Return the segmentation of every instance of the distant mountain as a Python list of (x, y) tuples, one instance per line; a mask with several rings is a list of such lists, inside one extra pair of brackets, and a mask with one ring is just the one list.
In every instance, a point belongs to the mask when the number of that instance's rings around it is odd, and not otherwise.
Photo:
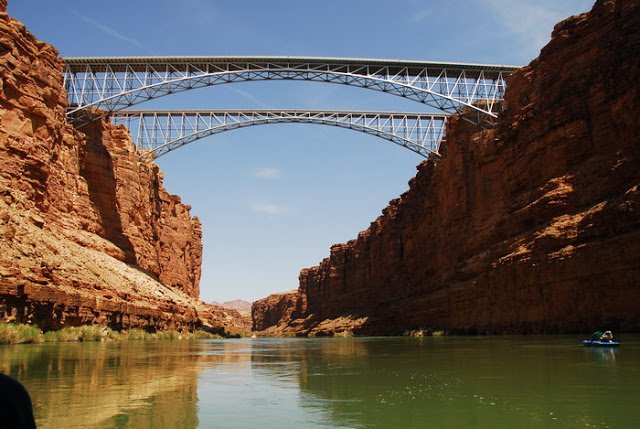
[(243, 316), (251, 318), (251, 309), (253, 303), (238, 299), (237, 300), (229, 301), (222, 303), (215, 301), (209, 302), (214, 305), (220, 306), (228, 309), (232, 309), (236, 310)]
[(229, 301), (219, 305), (228, 308), (235, 309), (241, 311), (251, 311), (251, 309), (252, 303), (239, 299), (231, 301)]

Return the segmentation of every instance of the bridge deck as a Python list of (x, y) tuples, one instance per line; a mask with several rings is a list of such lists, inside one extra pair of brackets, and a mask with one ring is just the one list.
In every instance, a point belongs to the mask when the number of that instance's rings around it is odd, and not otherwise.
[(216, 64), (220, 65), (238, 63), (267, 64), (281, 64), (288, 67), (295, 64), (338, 65), (364, 66), (388, 68), (389, 72), (398, 73), (405, 71), (418, 73), (426, 68), (441, 69), (446, 69), (454, 71), (483, 71), (489, 77), (495, 72), (513, 72), (522, 66), (452, 62), (439, 62), (411, 60), (323, 57), (273, 56), (192, 56), (186, 57), (160, 56), (158, 57), (67, 57), (63, 59), (70, 72), (84, 72), (86, 66), (109, 65), (114, 72), (123, 72), (129, 69), (139, 72), (144, 71), (148, 65), (157, 66), (172, 64), (189, 64), (202, 67), (208, 64)]
[(70, 108), (66, 113), (80, 125), (95, 119), (92, 109), (110, 112), (125, 109), (152, 99), (179, 92), (210, 86), (250, 81), (281, 80), (301, 80), (354, 86), (387, 93), (415, 101), (443, 112), (462, 114), (465, 120), (480, 126), (493, 123), (500, 110), (506, 86), (505, 77), (519, 67), (505, 65), (384, 59), (274, 56), (194, 56), (190, 57), (124, 57), (66, 58), (65, 83)]
[(278, 109), (270, 108), (268, 109), (127, 109), (110, 113), (109, 116), (114, 117), (141, 116), (161, 116), (173, 114), (183, 114), (187, 115), (206, 114), (216, 115), (217, 114), (258, 114), (262, 115), (283, 113), (295, 115), (304, 114), (333, 114), (359, 116), (368, 116), (403, 117), (409, 119), (414, 119), (426, 117), (431, 117), (444, 119), (450, 117), (450, 114), (441, 112), (411, 112), (397, 111), (393, 112), (377, 111), (334, 110), (322, 109)]

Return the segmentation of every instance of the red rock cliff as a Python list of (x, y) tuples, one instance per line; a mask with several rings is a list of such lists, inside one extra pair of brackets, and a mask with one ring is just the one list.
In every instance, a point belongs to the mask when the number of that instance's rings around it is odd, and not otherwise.
[(298, 290), (288, 292), (279, 294), (273, 294), (263, 299), (253, 302), (251, 309), (251, 317), (253, 322), (252, 331), (264, 331), (270, 327), (288, 323), (291, 320), (295, 320), (302, 316), (305, 310), (304, 303), (304, 297), (299, 294)]
[(280, 330), (315, 334), (319, 326), (341, 319), (332, 331), (351, 328), (358, 334), (395, 334), (418, 327), (432, 327), (464, 332), (507, 333), (588, 331), (604, 325), (619, 330), (640, 330), (640, 55), (640, 0), (599, 0), (591, 12), (562, 21), (554, 29), (551, 42), (542, 50), (539, 58), (510, 77), (504, 111), (496, 129), (481, 132), (459, 120), (453, 120), (448, 128), (444, 160), (422, 162), (409, 190), (386, 208), (378, 219), (354, 241), (332, 247), (330, 256), (318, 266), (301, 271), (299, 292), (307, 299), (303, 320), (289, 320)]
[(179, 197), (168, 194), (162, 185), (162, 175), (157, 165), (139, 162), (127, 130), (103, 120), (78, 130), (67, 123), (65, 113), (67, 102), (62, 80), (62, 63), (53, 47), (34, 38), (19, 21), (11, 19), (5, 12), (6, 2), (0, 2), (0, 279), (0, 319), (38, 322), (43, 327), (56, 327), (66, 324), (97, 322), (121, 326), (136, 325), (166, 327), (190, 327), (215, 324), (232, 326), (238, 315), (198, 302), (202, 250), (200, 221), (190, 215), (190, 207), (181, 203)]

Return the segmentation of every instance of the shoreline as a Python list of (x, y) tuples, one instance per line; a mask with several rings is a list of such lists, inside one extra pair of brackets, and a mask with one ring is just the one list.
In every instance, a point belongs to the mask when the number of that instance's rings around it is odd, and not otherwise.
[(181, 332), (174, 330), (159, 331), (154, 333), (150, 333), (138, 328), (122, 331), (115, 331), (103, 325), (87, 325), (75, 327), (68, 327), (55, 331), (43, 332), (38, 326), (8, 322), (0, 322), (0, 345), (30, 344), (45, 343), (100, 341), (162, 340), (220, 339), (241, 338), (241, 334), (227, 335), (198, 330), (191, 332)]

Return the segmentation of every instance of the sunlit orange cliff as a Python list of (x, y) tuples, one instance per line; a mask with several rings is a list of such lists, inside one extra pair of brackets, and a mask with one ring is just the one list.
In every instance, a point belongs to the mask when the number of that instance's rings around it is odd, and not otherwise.
[(74, 128), (66, 119), (67, 96), (63, 88), (62, 61), (53, 47), (37, 40), (22, 24), (6, 15), (6, 0), (0, 0), (0, 321), (13, 321), (36, 324), (44, 329), (94, 323), (106, 324), (117, 329), (139, 327), (149, 330), (206, 328), (219, 331), (236, 332), (248, 329), (247, 321), (234, 310), (208, 305), (198, 300), (202, 252), (200, 221), (190, 215), (190, 208), (177, 197), (166, 192), (162, 185), (162, 174), (156, 164), (139, 162), (127, 130), (102, 120), (81, 129)]
[(640, 2), (636, 0), (598, 0), (591, 11), (556, 24), (551, 40), (538, 58), (509, 77), (504, 109), (495, 128), (482, 131), (456, 118), (449, 123), (443, 159), (424, 161), (409, 184), (409, 190), (383, 210), (382, 215), (354, 240), (332, 246), (329, 256), (317, 266), (301, 270), (299, 290), (258, 300), (253, 307), (254, 328), (273, 334), (321, 335), (346, 334), (399, 334), (408, 330), (431, 328), (464, 333), (538, 333), (588, 331), (604, 326), (618, 330), (640, 330)]
[[(560, 22), (537, 60), (510, 76), (504, 109), (495, 128), (483, 131), (454, 117), (450, 122), (442, 158), (423, 161), (407, 192), (384, 209), (381, 216), (354, 240), (331, 247), (330, 256), (314, 267), (301, 270), (299, 290), (267, 297), (252, 306), (253, 328), (272, 335), (399, 334), (412, 329), (431, 328), (464, 333), (531, 333), (587, 331), (601, 326), (628, 331), (640, 329), (640, 0), (598, 0), (591, 12)], [(198, 299), (202, 251), (200, 223), (181, 200), (162, 188), (162, 174), (155, 164), (139, 161), (127, 130), (103, 120), (77, 130), (66, 119), (67, 98), (62, 85), (62, 61), (53, 47), (38, 41), (20, 23), (6, 15), (6, 0), (0, 0), (0, 320), (33, 323), (45, 329), (98, 322), (120, 330), (138, 326), (148, 330), (205, 328), (233, 333), (249, 328), (237, 311), (205, 304)]]

